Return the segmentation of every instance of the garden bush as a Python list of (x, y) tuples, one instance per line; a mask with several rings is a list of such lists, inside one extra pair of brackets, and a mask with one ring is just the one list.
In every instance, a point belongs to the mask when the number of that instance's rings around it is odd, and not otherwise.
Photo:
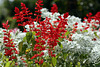
[[(36, 3), (35, 12), (35, 14), (34, 14), (28, 9), (24, 3), (21, 3), (21, 12), (20, 9), (17, 7), (15, 7), (15, 16), (11, 19), (16, 19), (16, 21), (18, 24), (18, 26), (22, 26), (24, 30), (25, 31), (19, 31), (21, 30), (17, 28), (13, 29), (9, 29), (10, 25), (9, 24), (9, 20), (6, 21), (6, 23), (3, 23), (3, 28), (0, 28), (0, 63), (1, 67), (99, 67), (100, 65), (100, 12), (98, 12), (93, 16), (92, 17), (92, 13), (87, 14), (83, 21), (82, 22), (81, 18), (69, 15), (69, 13), (67, 12), (63, 14), (61, 14), (58, 12), (58, 8), (56, 4), (53, 4), (50, 11), (47, 10), (49, 9), (43, 8), (42, 7), (42, 0), (38, 0)], [(36, 16), (34, 17), (36, 18), (32, 18), (32, 15)]]

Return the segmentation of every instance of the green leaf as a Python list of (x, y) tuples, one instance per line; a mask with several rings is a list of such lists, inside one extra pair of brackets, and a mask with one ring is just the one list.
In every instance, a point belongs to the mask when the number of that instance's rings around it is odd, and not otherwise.
[(0, 60), (2, 57), (2, 53), (0, 53)]
[(8, 61), (5, 66), (6, 67), (10, 67), (10, 65), (11, 61)]
[(77, 62), (77, 67), (81, 67), (80, 62)]
[(63, 46), (59, 41), (58, 44), (62, 50)]
[(36, 66), (36, 67), (40, 67), (37, 63)]
[(44, 61), (42, 67), (49, 67), (49, 64), (45, 62)]
[(19, 65), (16, 66), (19, 67)]
[(32, 32), (27, 32), (26, 35), (27, 43), (30, 43), (30, 41), (32, 37)]
[(31, 33), (34, 35), (37, 33), (34, 31)]
[(52, 62), (55, 67), (57, 62), (57, 61), (56, 57), (52, 57)]
[(68, 30), (65, 34), (65, 36), (69, 36), (67, 35), (71, 33), (69, 32)]
[(61, 44), (59, 41), (58, 43), (59, 47)]
[(26, 35), (23, 39), (24, 43), (26, 40)]
[(63, 49), (63, 45), (62, 44), (60, 45), (61, 49)]
[(97, 32), (94, 32), (95, 36), (99, 38), (99, 35), (98, 37)]
[(69, 67), (73, 67), (73, 63), (71, 61)]
[(22, 52), (23, 41), (18, 44), (19, 48), (19, 52)]
[(87, 30), (85, 30), (81, 32), (83, 32), (84, 33), (89, 31)]
[(64, 53), (63, 56), (65, 60), (68, 56), (68, 54)]
[(6, 57), (6, 61), (9, 61), (8, 57), (7, 59)]
[(36, 43), (34, 36), (32, 36), (31, 40), (32, 46), (33, 48)]
[(27, 47), (28, 47), (27, 44), (23, 44), (22, 49), (23, 52), (25, 52)]
[(77, 65), (80, 65), (80, 62), (77, 62)]
[(58, 41), (60, 41), (60, 42), (64, 39), (60, 37), (59, 39), (58, 37)]

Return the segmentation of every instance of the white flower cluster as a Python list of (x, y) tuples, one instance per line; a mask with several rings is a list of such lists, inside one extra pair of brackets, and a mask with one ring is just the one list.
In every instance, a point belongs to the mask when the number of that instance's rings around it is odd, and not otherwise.
[[(17, 50), (18, 51), (19, 51), (18, 46), (18, 45), (23, 39), (26, 35), (26, 33), (24, 33), (18, 29), (16, 28), (11, 30), (13, 31), (10, 33), (11, 37), (12, 40), (13, 38), (13, 43), (16, 44), (15, 46)], [(3, 30), (5, 29), (0, 28), (0, 55), (1, 53), (3, 58), (4, 55), (4, 49), (3, 51), (4, 46), (3, 41), (4, 34)], [(18, 61), (20, 61), (21, 60), (19, 55), (18, 57), (17, 55)], [(0, 62), (0, 66), (3, 62), (3, 60), (1, 60), (2, 58), (0, 58), (1, 61)], [(18, 62), (18, 63), (19, 63), (19, 62)]]
[(82, 25), (86, 25), (83, 23), (82, 23), (80, 18), (78, 17), (68, 15), (70, 16), (67, 17), (68, 21), (67, 22), (69, 27), (72, 28), (73, 28), (73, 25), (77, 22), (78, 23), (77, 28), (78, 29), (82, 29)]
[[(16, 44), (15, 46), (18, 51), (20, 51), (18, 49), (18, 45), (23, 39), (26, 35), (26, 33), (24, 33), (18, 29), (16, 27), (15, 30), (14, 28), (10, 34), (11, 35), (11, 39), (13, 39), (13, 43)], [(4, 46), (3, 41), (4, 34), (3, 30), (5, 29), (0, 28), (0, 52)], [(2, 52), (3, 54), (3, 51)]]
[[(85, 54), (89, 54), (90, 58), (89, 56), (87, 60), (91, 63), (95, 63), (100, 62), (100, 31), (96, 30), (98, 31), (92, 31), (92, 25), (94, 25), (98, 27), (99, 27), (98, 21), (99, 22), (98, 20), (91, 19), (90, 23), (83, 23), (81, 20), (81, 18), (69, 15), (66, 19), (68, 19), (67, 23), (69, 24), (66, 26), (66, 29), (73, 29), (74, 26), (73, 25), (77, 22), (78, 24), (76, 29), (80, 31), (80, 29), (82, 30), (86, 30), (83, 28), (86, 27), (88, 25), (90, 25), (88, 29), (87, 28), (87, 32), (78, 32), (78, 31), (74, 34), (72, 36), (72, 41), (70, 41), (63, 39), (65, 40), (60, 43), (63, 45), (63, 49), (61, 49), (65, 51), (63, 52), (67, 52), (70, 51), (76, 53), (80, 54), (78, 55)], [(50, 23), (51, 21), (52, 25), (54, 25), (53, 21), (56, 21), (60, 15), (62, 16), (62, 19), (64, 14), (61, 15), (62, 14), (58, 13), (55, 13), (53, 14), (50, 12), (45, 8), (44, 8), (42, 9), (41, 10), (42, 14), (42, 18), (47, 18), (45, 17), (51, 18)], [(61, 50), (57, 48), (61, 48), (57, 45), (55, 48), (56, 51), (57, 49), (59, 53)], [(95, 38), (97, 40), (92, 40)], [(85, 22), (88, 22), (86, 19)], [(84, 57), (84, 61), (86, 60)], [(84, 27), (82, 27), (83, 25)]]
[(11, 37), (16, 45), (17, 47), (20, 41), (21, 42), (26, 35), (26, 33), (19, 30), (20, 29), (15, 28), (15, 30), (14, 28), (10, 34), (11, 34)]
[(3, 43), (3, 38), (4, 34), (3, 36), (4, 33), (2, 31), (4, 30), (1, 28), (0, 29), (0, 45), (4, 44)]
[(53, 26), (54, 24), (53, 20), (54, 21), (57, 21), (58, 17), (59, 15), (60, 17), (60, 13), (56, 13), (56, 12), (53, 14), (46, 9), (47, 8), (42, 8), (41, 11), (42, 12), (41, 16), (42, 18), (46, 18), (46, 17), (50, 18), (50, 19), (49, 23), (50, 21)]

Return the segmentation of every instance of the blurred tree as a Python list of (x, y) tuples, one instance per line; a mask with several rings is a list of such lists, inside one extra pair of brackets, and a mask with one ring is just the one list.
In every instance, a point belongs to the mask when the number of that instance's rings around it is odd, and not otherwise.
[(7, 14), (8, 16), (8, 10), (3, 6), (5, 5), (0, 5), (0, 28), (2, 25), (2, 19), (6, 18)]
[(100, 9), (97, 8), (100, 8), (100, 0), (85, 0), (87, 1), (83, 0), (77, 0), (78, 7), (77, 5), (78, 9), (78, 11), (80, 15), (80, 17), (82, 17), (83, 18), (86, 14), (90, 12), (93, 13), (94, 16), (99, 10), (100, 12)]
[[(10, 27), (10, 28), (14, 28), (17, 27), (17, 22), (16, 24), (15, 20), (11, 20), (12, 17), (14, 16), (15, 12), (14, 11), (15, 7), (18, 7), (21, 11), (21, 2), (22, 2), (26, 5), (27, 9), (28, 7), (30, 11), (34, 14), (35, 11), (35, 7), (36, 5), (35, 4), (37, 0), (4, 0), (4, 6), (7, 10), (8, 12), (6, 16), (6, 17), (1, 19), (3, 23), (4, 22), (7, 20), (10, 20), (9, 22), (11, 26)], [(42, 0), (44, 1), (43, 4), (44, 4), (43, 7), (50, 9), (51, 7), (50, 8), (51, 4), (49, 4), (53, 1), (51, 0)], [(21, 29), (22, 31), (22, 27), (18, 27)], [(32, 16), (34, 19), (34, 15)], [(1, 25), (1, 24), (0, 23), (0, 25)]]

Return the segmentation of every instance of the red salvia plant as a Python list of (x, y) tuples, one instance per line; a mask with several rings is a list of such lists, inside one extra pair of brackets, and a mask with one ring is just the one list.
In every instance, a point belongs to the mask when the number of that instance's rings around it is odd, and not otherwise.
[[(25, 4), (21, 3), (22, 9), (22, 11), (18, 11), (20, 10), (16, 7), (15, 8), (15, 14), (16, 12), (14, 19), (17, 19), (17, 22), (21, 22), (23, 24), (17, 24), (20, 26), (24, 26), (28, 24), (29, 25), (31, 25), (32, 23), (33, 27), (29, 27), (31, 28), (35, 28), (31, 31), (35, 31), (36, 33), (35, 37), (36, 35), (37, 37), (35, 39), (36, 43), (34, 47), (32, 48), (34, 48), (33, 51), (37, 51), (37, 54), (33, 54), (35, 55), (30, 58), (31, 59), (37, 58), (36, 61), (35, 59), (35, 63), (37, 63), (42, 64), (44, 60), (43, 59), (42, 57), (44, 54), (43, 50), (48, 50), (49, 54), (49, 56), (54, 57), (55, 57), (55, 54), (53, 52), (54, 47), (56, 46), (59, 41), (58, 39), (60, 38), (64, 38), (64, 33), (67, 31), (65, 30), (66, 26), (64, 25), (68, 25), (67, 23), (67, 19), (66, 19), (68, 16), (69, 15), (68, 12), (65, 13), (63, 17), (63, 19), (60, 15), (59, 18), (56, 22), (55, 20), (54, 23), (58, 23), (58, 24), (57, 26), (53, 26), (50, 21), (50, 18), (47, 18), (43, 21), (41, 21), (41, 11), (39, 11), (43, 8), (40, 6), (44, 5), (40, 3), (44, 2), (42, 0), (38, 0), (36, 4), (38, 6), (34, 8), (36, 9), (34, 16), (35, 14), (36, 18), (33, 20), (30, 15), (30, 17), (25, 17), (32, 14), (33, 13), (28, 13), (31, 11), (28, 11), (28, 8), (26, 8)], [(53, 8), (52, 6), (51, 11), (53, 13), (58, 12), (58, 8), (56, 4), (53, 4)], [(34, 27), (34, 20), (35, 21), (40, 24), (37, 25), (38, 29)], [(27, 19), (28, 19), (28, 21), (24, 21)], [(47, 44), (46, 42), (47, 40)], [(37, 57), (38, 57), (39, 57), (38, 59)]]
[[(16, 13), (14, 18), (13, 16), (13, 19), (17, 19), (18, 20), (16, 21), (21, 23), (17, 25), (19, 26), (23, 26), (23, 27), (28, 24), (29, 26), (30, 24), (29, 28), (30, 26), (30, 31), (35, 31), (37, 34), (36, 35), (37, 37), (39, 35), (37, 35), (39, 32), (36, 31), (41, 31), (38, 29), (34, 28), (34, 21), (39, 22), (40, 22), (41, 18), (41, 14), (40, 16), (41, 12), (39, 11), (43, 8), (39, 6), (42, 6), (44, 4), (40, 4), (44, 1), (38, 0), (36, 4), (38, 6), (34, 8), (38, 11), (35, 11), (35, 14), (33, 14), (37, 17), (33, 20), (31, 17), (32, 16), (28, 16), (32, 14), (32, 12), (31, 14), (29, 10), (28, 12), (28, 8), (26, 8), (25, 4), (21, 3), (22, 9), (21, 7), (22, 11), (18, 11), (20, 10), (16, 7), (15, 8), (15, 13)], [(36, 38), (38, 39), (34, 39), (36, 40), (36, 45), (35, 43), (34, 50), (32, 51), (37, 51), (38, 53), (39, 54), (34, 54), (34, 55), (31, 59), (35, 58), (39, 56), (40, 56), (40, 57), (44, 55), (44, 53), (40, 51), (45, 50), (45, 47), (43, 46), (45, 43), (45, 41), (41, 39), (41, 34), (40, 36), (39, 34), (40, 37)], [(43, 62), (43, 59), (42, 58), (41, 60), (37, 62), (40, 64), (44, 63)], [(25, 31), (26, 31), (25, 27), (24, 30)], [(27, 20), (29, 21), (24, 21)], [(38, 48), (37, 49), (37, 47), (38, 47)]]
[(5, 39), (3, 39), (5, 47), (4, 51), (5, 49), (5, 56), (8, 56), (9, 58), (9, 60), (16, 59), (17, 59), (16, 56), (16, 54), (15, 56), (13, 55), (14, 53), (17, 54), (18, 54), (18, 52), (15, 47), (15, 44), (13, 43), (13, 39), (10, 39), (10, 31), (11, 33), (10, 29), (8, 32), (9, 25), (8, 24), (8, 20), (6, 23), (2, 23), (3, 27), (4, 28), (6, 29), (2, 31), (4, 32), (4, 36), (3, 38)]
[[(59, 16), (59, 18), (60, 20), (55, 21), (55, 23), (59, 22), (58, 26), (56, 28), (52, 26), (53, 25), (49, 22), (50, 18), (46, 18), (45, 20), (40, 22), (40, 23), (37, 27), (41, 28), (39, 30), (38, 28), (36, 35), (41, 36), (37, 39), (36, 40), (37, 43), (41, 43), (41, 45), (45, 44), (46, 39), (47, 41), (47, 45), (46, 46), (49, 46), (48, 51), (49, 51), (49, 55), (53, 57), (54, 56), (55, 56), (52, 51), (52, 49), (58, 44), (56, 43), (60, 41), (57, 40), (60, 36), (60, 34), (65, 35), (62, 33), (66, 32), (65, 27), (66, 29), (65, 25), (67, 25), (67, 19), (66, 18), (68, 17), (68, 13), (65, 13), (64, 15), (64, 19), (60, 17), (62, 16)], [(40, 44), (37, 45), (36, 43), (37, 47), (40, 47)], [(36, 51), (39, 49), (34, 48), (35, 51), (36, 49)], [(31, 59), (32, 59), (35, 57), (33, 56)], [(64, 38), (63, 36), (60, 37)], [(45, 46), (43, 47), (45, 48)], [(43, 48), (42, 50), (44, 50)], [(42, 46), (41, 47), (42, 49)], [(38, 56), (38, 55), (37, 54), (37, 56)]]
[[(16, 14), (15, 13), (15, 17), (12, 18), (15, 19), (16, 19), (18, 23), (18, 26), (23, 26), (25, 32), (26, 32), (26, 28), (25, 30), (24, 26), (28, 24), (29, 25), (31, 25), (33, 22), (33, 20), (30, 15), (31, 15), (33, 14), (29, 11), (31, 10), (28, 10), (28, 7), (27, 9), (24, 3), (21, 3), (21, 5), (22, 9), (21, 7), (22, 11), (19, 10), (19, 8), (15, 7), (15, 10), (14, 10)], [(33, 25), (34, 27), (34, 24)]]
[[(33, 51), (37, 51), (38, 53), (39, 54), (34, 54), (33, 58), (32, 56), (31, 59), (33, 59), (37, 57), (42, 57), (44, 54), (45, 53), (41, 51), (45, 50), (45, 45), (44, 47), (45, 41), (44, 39), (43, 41), (42, 35), (43, 31), (42, 33), (42, 27), (44, 26), (41, 26), (41, 22), (43, 22), (39, 20), (41, 20), (41, 11), (39, 11), (43, 8), (40, 6), (44, 5), (42, 3), (43, 1), (42, 0), (38, 0), (36, 4), (38, 6), (34, 8), (36, 9), (34, 16), (35, 14), (36, 18), (33, 20), (39, 23), (40, 24), (36, 27), (41, 28), (39, 29), (34, 28), (35, 33), (36, 31), (36, 36), (40, 36), (39, 37), (35, 39), (36, 43), (34, 47)], [(43, 63), (43, 59), (39, 60), (38, 58), (36, 61), (35, 59), (35, 63), (43, 64), (41, 63)]]
[[(46, 50), (48, 50), (49, 56), (54, 57), (56, 56), (53, 51), (55, 46), (57, 46), (57, 45), (59, 41), (60, 43), (59, 38), (65, 38), (66, 36), (65, 37), (65, 32), (67, 32), (67, 30), (65, 29), (68, 24), (67, 23), (68, 19), (67, 21), (67, 16), (68, 18), (69, 14), (67, 11), (63, 16), (64, 17), (60, 16), (59, 16), (57, 20), (52, 22), (56, 25), (53, 26), (50, 21), (51, 19), (47, 17), (46, 18), (45, 20), (41, 21), (41, 11), (42, 7), (40, 6), (43, 6), (42, 2), (43, 2), (42, 0), (38, 0), (36, 3), (36, 7), (35, 8), (36, 10), (34, 16), (36, 16), (36, 18), (35, 19), (31, 18), (32, 13), (28, 10), (28, 7), (27, 9), (24, 3), (21, 3), (22, 11), (19, 10), (19, 8), (15, 7), (15, 10), (14, 10), (16, 14), (15, 13), (15, 17), (12, 18), (18, 20), (15, 22), (18, 22), (18, 26), (23, 26), (24, 30), (24, 32), (27, 32), (25, 28), (24, 27), (25, 25), (29, 25), (30, 29), (30, 31), (35, 31), (36, 35), (35, 33), (36, 38), (35, 36), (36, 45), (35, 43), (33, 48), (32, 46), (33, 49), (34, 47), (33, 51), (36, 51), (36, 55), (35, 53), (30, 59), (32, 59), (30, 60), (35, 59), (35, 63), (42, 64), (44, 61), (43, 57), (44, 53), (43, 51)], [(9, 60), (16, 59), (18, 59), (15, 57), (17, 56), (12, 54), (15, 54), (13, 53), (18, 54), (18, 52), (15, 47), (15, 44), (13, 43), (13, 39), (10, 39), (10, 32), (12, 32), (8, 30), (9, 27), (8, 22), (7, 20), (7, 22), (2, 24), (4, 26), (2, 27), (6, 29), (4, 31), (3, 29), (4, 35), (4, 39), (5, 51), (5, 55), (9, 57)], [(92, 13), (87, 14), (87, 19), (86, 17), (83, 19), (88, 21), (82, 21), (87, 24), (85, 25), (87, 26), (81, 26), (85, 29), (83, 30), (87, 30), (90, 26), (89, 25), (90, 22), (91, 24), (91, 20), (94, 19), (99, 21), (99, 22), (93, 22), (92, 27), (98, 28), (97, 27), (97, 26), (93, 24), (97, 23), (95, 24), (100, 24), (100, 16), (100, 12), (99, 12), (94, 16), (92, 16)], [(77, 31), (77, 27), (78, 23), (76, 22), (77, 23), (73, 24), (74, 28), (73, 26), (72, 32), (71, 30), (69, 36), (68, 40), (71, 41), (72, 41), (71, 37), (73, 36), (71, 35)], [(52, 15), (57, 12), (58, 12), (58, 8), (56, 4), (53, 4), (53, 6), (51, 8)], [(35, 28), (35, 26), (34, 22), (38, 23), (37, 28)], [(21, 60), (26, 63), (22, 57)], [(93, 41), (96, 41), (96, 38), (94, 38)], [(80, 31), (82, 31), (81, 28)], [(55, 24), (58, 23), (57, 25)]]
[(41, 18), (41, 11), (39, 11), (43, 8), (40, 6), (43, 6), (42, 2), (44, 2), (42, 0), (38, 0), (36, 3), (36, 7), (35, 8), (36, 10), (34, 16), (36, 16), (36, 19), (35, 17), (34, 21), (39, 22), (40, 22)]
[[(86, 15), (87, 17), (86, 19), (86, 17), (83, 19), (88, 21), (82, 21), (87, 24), (85, 25), (87, 26), (81, 26), (84, 27), (85, 31), (86, 30), (90, 27), (90, 23), (92, 25), (91, 28), (92, 26), (92, 31), (96, 30), (97, 28), (96, 23), (97, 25), (100, 24), (100, 15), (99, 17), (100, 13), (99, 11), (96, 15), (92, 16), (92, 13), (90, 13)], [(91, 22), (91, 20), (95, 20), (95, 22)]]

